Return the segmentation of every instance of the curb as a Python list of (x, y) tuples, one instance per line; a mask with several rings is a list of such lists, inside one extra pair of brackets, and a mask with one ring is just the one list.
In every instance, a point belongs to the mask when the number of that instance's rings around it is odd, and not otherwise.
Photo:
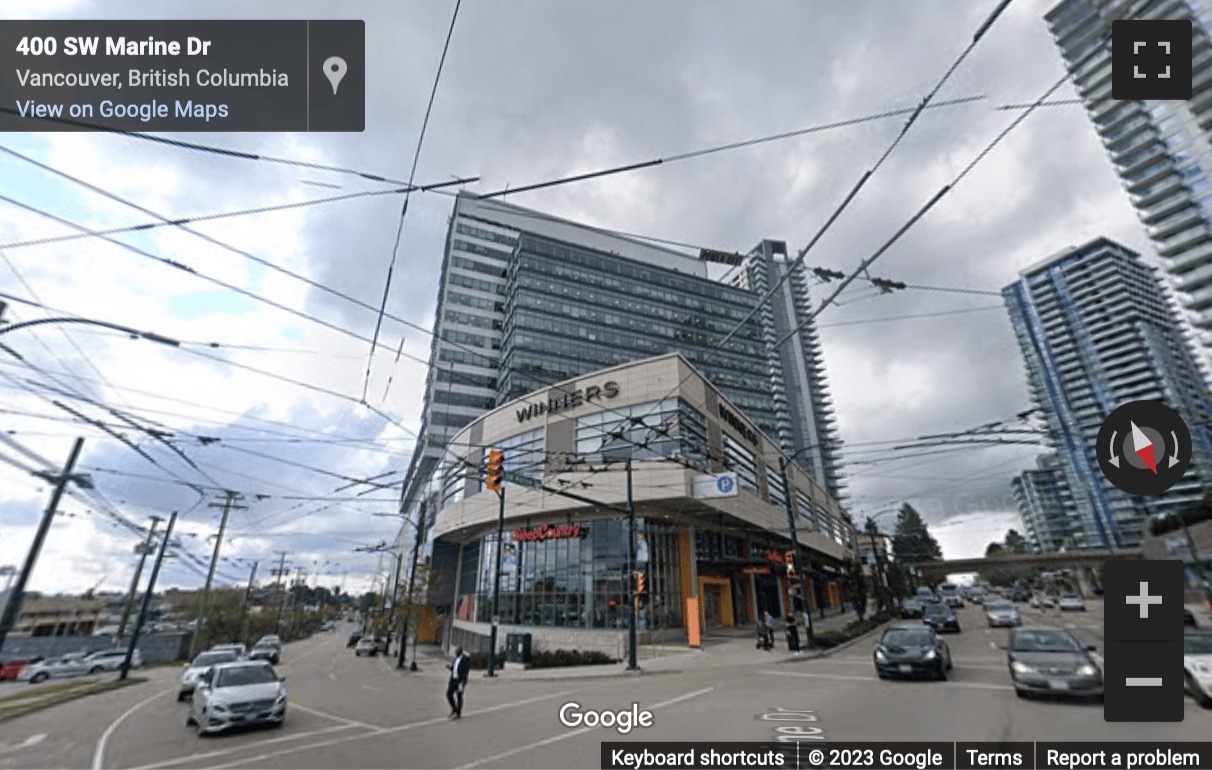
[(894, 619), (890, 619), (872, 629), (836, 646), (824, 650), (801, 656), (788, 657), (776, 662), (776, 664), (786, 664), (803, 662), (823, 658), (827, 658), (836, 653), (847, 649), (855, 645), (878, 632), (882, 631), (888, 624), (894, 622)]

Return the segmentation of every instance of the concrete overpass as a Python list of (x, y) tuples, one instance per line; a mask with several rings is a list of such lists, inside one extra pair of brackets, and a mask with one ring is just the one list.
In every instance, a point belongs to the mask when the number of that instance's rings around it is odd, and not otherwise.
[(1015, 554), (1009, 554), (986, 558), (958, 559), (924, 563), (916, 565), (923, 584), (933, 586), (943, 581), (948, 574), (976, 572), (983, 580), (994, 574), (1021, 577), (1032, 577), (1044, 570), (1071, 569), (1077, 575), (1083, 593), (1088, 595), (1092, 592), (1087, 580), (1091, 574), (1101, 583), (1102, 564), (1108, 560), (1139, 559), (1144, 558), (1140, 548), (1125, 548), (1112, 551), (1105, 549), (1087, 549), (1064, 552)]

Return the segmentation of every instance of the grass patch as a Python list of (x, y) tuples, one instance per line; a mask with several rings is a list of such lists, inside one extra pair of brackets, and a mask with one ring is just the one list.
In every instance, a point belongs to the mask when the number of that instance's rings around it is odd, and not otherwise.
[(827, 649), (838, 646), (873, 630), (890, 620), (890, 616), (878, 615), (859, 621), (853, 621), (842, 629), (831, 629), (815, 634), (815, 640), (819, 649)]
[(130, 678), (125, 680), (83, 681), (55, 683), (45, 685), (27, 686), (22, 691), (0, 699), (0, 723), (34, 711), (49, 707), (94, 694), (121, 688), (146, 681), (141, 678)]

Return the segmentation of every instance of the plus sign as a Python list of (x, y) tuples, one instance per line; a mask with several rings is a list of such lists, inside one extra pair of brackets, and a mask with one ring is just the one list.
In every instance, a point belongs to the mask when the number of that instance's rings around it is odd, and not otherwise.
[(1154, 596), (1148, 594), (1148, 582), (1142, 581), (1140, 584), (1140, 595), (1136, 596), (1128, 596), (1126, 600), (1128, 604), (1135, 604), (1139, 606), (1141, 619), (1147, 619), (1150, 605), (1155, 604), (1162, 605), (1162, 598), (1160, 595)]

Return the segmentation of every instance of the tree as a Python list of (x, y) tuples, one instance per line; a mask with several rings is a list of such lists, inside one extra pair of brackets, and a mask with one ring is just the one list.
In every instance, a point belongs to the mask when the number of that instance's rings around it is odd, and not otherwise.
[(909, 577), (903, 565), (894, 562), (886, 566), (885, 574), (888, 586), (887, 590), (889, 595), (894, 602), (906, 597), (910, 595), (910, 584)]
[(893, 553), (898, 561), (911, 565), (942, 560), (942, 551), (938, 543), (930, 534), (927, 526), (919, 514), (908, 502), (902, 505), (898, 516), (892, 545)]
[(848, 562), (846, 578), (846, 590), (860, 622), (864, 619), (867, 608), (868, 589), (866, 578), (862, 566), (857, 559), (853, 559)]
[(1004, 550), (1017, 554), (1026, 553), (1030, 551), (1030, 547), (1029, 543), (1025, 537), (1012, 528), (1007, 533), (1003, 542)]
[(991, 558), (1005, 555), (1005, 549), (1002, 543), (994, 542), (988, 545), (985, 552), (985, 558)]

